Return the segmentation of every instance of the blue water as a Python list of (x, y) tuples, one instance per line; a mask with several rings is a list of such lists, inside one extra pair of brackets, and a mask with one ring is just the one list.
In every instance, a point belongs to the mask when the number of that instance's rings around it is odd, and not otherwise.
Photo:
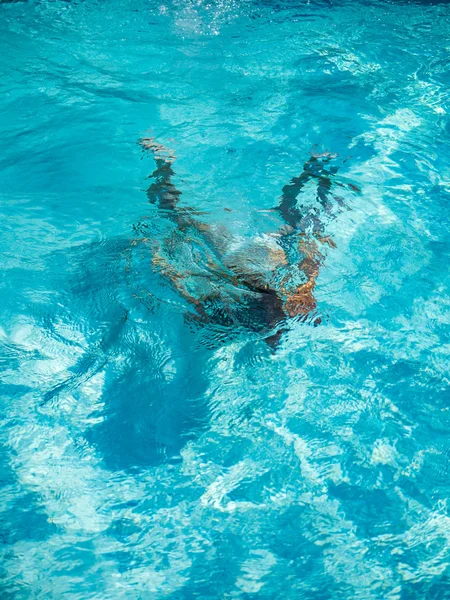
[[(450, 233), (450, 3), (384, 0), (238, 1), (169, 0), (41, 1), (0, 3), (0, 208), (1, 271), (0, 586), (3, 599), (79, 599), (437, 599), (450, 598), (449, 430), (450, 422)], [(182, 193), (180, 203), (244, 244), (283, 225), (274, 211), (284, 186), (301, 173), (311, 151), (336, 153), (332, 192), (340, 209), (318, 216), (336, 248), (324, 244), (315, 293), (320, 324), (300, 318), (287, 319), (279, 344), (267, 344), (265, 328), (197, 321), (190, 305), (151, 260), (149, 244), (166, 240), (174, 225), (146, 196), (156, 162), (136, 142), (149, 135), (176, 153), (173, 182)], [(311, 181), (297, 198), (305, 206), (314, 206), (317, 190)]]

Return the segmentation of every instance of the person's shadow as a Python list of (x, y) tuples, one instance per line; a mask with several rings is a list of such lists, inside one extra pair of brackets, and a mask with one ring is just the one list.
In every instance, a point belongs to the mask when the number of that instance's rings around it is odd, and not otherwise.
[[(198, 331), (186, 324), (183, 313), (177, 305), (143, 302), (127, 279), (125, 256), (131, 240), (119, 239), (77, 248), (55, 258), (59, 262), (64, 263), (65, 272), (64, 281), (59, 282), (65, 308), (65, 318), (74, 321), (74, 326), (83, 327), (86, 347), (69, 371), (69, 376), (53, 384), (43, 395), (42, 406), (51, 403), (56, 407), (66, 393), (80, 398), (90, 381), (101, 380), (101, 389), (93, 393), (93, 406), (83, 436), (99, 453), (106, 467), (112, 470), (144, 468), (179, 459), (181, 450), (189, 439), (194, 439), (208, 424), (208, 405), (205, 396), (208, 387), (207, 364), (212, 352), (198, 341)], [(148, 269), (148, 288), (153, 291), (158, 285), (158, 275)], [(170, 294), (170, 290), (160, 289), (160, 295)], [(89, 398), (82, 398), (83, 403), (89, 402)]]
[[(172, 340), (161, 338), (155, 340), (149, 331), (143, 336), (135, 324), (125, 324), (119, 339), (115, 343), (114, 351), (120, 358), (109, 363), (105, 371), (105, 381), (102, 395), (103, 407), (98, 413), (99, 422), (90, 429), (86, 438), (101, 451), (105, 464), (113, 470), (153, 466), (167, 460), (177, 460), (183, 447), (189, 439), (193, 439), (207, 425), (208, 411), (205, 393), (208, 383), (204, 367), (207, 360), (204, 349), (193, 346), (186, 335), (181, 336), (173, 347), (169, 345)], [(144, 327), (153, 326), (150, 319)]]

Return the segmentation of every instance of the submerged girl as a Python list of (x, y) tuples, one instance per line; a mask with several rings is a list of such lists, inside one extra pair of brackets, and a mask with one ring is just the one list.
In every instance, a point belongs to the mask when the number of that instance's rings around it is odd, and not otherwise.
[[(324, 234), (324, 215), (329, 219), (342, 204), (342, 200), (330, 193), (337, 168), (327, 166), (335, 156), (328, 153), (313, 154), (305, 164), (302, 173), (283, 188), (280, 202), (274, 210), (284, 220), (284, 225), (271, 233), (262, 235), (247, 243), (243, 243), (222, 226), (208, 224), (200, 219), (200, 212), (178, 205), (182, 192), (173, 184), (175, 154), (151, 138), (142, 138), (139, 143), (147, 151), (152, 152), (157, 168), (152, 174), (153, 182), (147, 190), (147, 197), (173, 225), (171, 233), (162, 241), (149, 236), (149, 223), (142, 221), (134, 227), (137, 237), (132, 244), (149, 246), (153, 267), (170, 280), (173, 286), (193, 308), (190, 317), (198, 322), (212, 324), (226, 329), (243, 327), (259, 333), (271, 344), (276, 344), (284, 329), (286, 317), (294, 317), (315, 325), (320, 324), (314, 292), (323, 255), (320, 251), (320, 245), (335, 246), (333, 240)], [(302, 189), (311, 180), (316, 182), (317, 206), (299, 207), (297, 200)]]

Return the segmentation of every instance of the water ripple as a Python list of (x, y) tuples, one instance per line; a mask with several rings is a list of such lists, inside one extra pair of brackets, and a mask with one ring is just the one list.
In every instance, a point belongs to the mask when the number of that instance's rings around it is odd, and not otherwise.
[[(447, 1), (315, 0), (308, 2), (235, 0), (70, 2), (35, 0), (28, 2), (0, 2), (1, 91), (5, 109), (1, 116), (1, 197), (0, 464), (3, 484), (0, 493), (1, 590), (7, 598), (382, 598), (446, 598), (449, 594), (449, 332), (450, 280), (448, 275), (449, 125), (449, 5)], [(300, 246), (277, 208), (296, 183), (307, 245)], [(173, 176), (159, 188), (154, 157), (135, 142), (150, 137), (171, 149)], [(327, 177), (301, 179), (311, 153), (325, 162)], [(313, 293), (288, 304), (284, 295), (314, 279)], [(175, 191), (178, 214), (163, 204)]]

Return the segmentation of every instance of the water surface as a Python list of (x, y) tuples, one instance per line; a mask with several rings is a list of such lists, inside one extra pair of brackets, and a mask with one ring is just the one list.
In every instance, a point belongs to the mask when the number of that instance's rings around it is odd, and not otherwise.
[[(0, 113), (1, 366), (0, 495), (1, 589), (4, 598), (192, 599), (238, 598), (381, 599), (443, 598), (450, 596), (449, 419), (450, 280), (449, 276), (450, 108), (450, 4), (445, 2), (343, 1), (93, 1), (40, 1), (0, 4)], [(155, 161), (135, 143), (149, 134), (176, 151), (175, 182), (182, 193), (182, 205), (204, 213), (203, 218), (248, 241), (281, 224), (270, 221), (284, 185), (300, 173), (312, 150), (338, 153), (336, 181), (357, 185), (361, 193), (339, 187), (345, 207), (325, 222), (337, 248), (325, 248), (316, 290), (320, 327), (292, 319), (275, 352), (255, 330), (224, 331), (189, 324), (186, 301), (151, 266), (150, 257), (132, 245), (137, 223), (148, 222), (151, 239), (164, 239), (170, 225), (145, 196)], [(300, 199), (306, 206), (316, 201), (314, 185), (305, 188)]]

